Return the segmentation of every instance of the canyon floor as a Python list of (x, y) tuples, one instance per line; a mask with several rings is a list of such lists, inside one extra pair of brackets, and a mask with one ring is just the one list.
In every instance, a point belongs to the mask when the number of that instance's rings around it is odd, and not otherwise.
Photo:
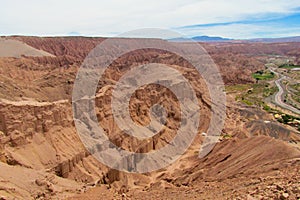
[[(201, 119), (199, 123), (198, 134), (186, 152), (171, 165), (159, 170), (142, 174), (121, 172), (110, 168), (100, 163), (84, 145), (76, 130), (73, 114), (72, 103), (73, 86), (78, 70), (89, 52), (107, 38), (69, 37), (33, 37), (11, 36), (0, 37), (0, 199), (227, 199), (300, 199), (300, 117), (292, 110), (300, 108), (299, 74), (297, 67), (300, 63), (300, 44), (296, 42), (276, 43), (242, 42), (200, 43), (219, 68), (225, 85), (226, 99), (226, 119), (216, 146), (205, 156), (199, 159), (199, 150), (207, 136), (206, 134), (212, 117), (211, 108), (212, 104), (205, 81), (191, 67), (189, 62), (170, 52), (154, 49), (137, 50), (117, 58), (108, 68), (98, 85), (95, 97), (95, 111), (99, 126), (103, 127), (108, 137), (115, 145), (127, 150), (140, 153), (147, 153), (164, 147), (175, 137), (181, 118), (178, 100), (168, 88), (150, 84), (140, 88), (132, 94), (129, 108), (132, 120), (141, 125), (147, 124), (151, 120), (149, 109), (156, 104), (163, 105), (167, 113), (166, 123), (158, 134), (147, 140), (140, 140), (123, 133), (116, 123), (111, 108), (111, 99), (114, 86), (127, 71), (137, 66), (152, 63), (162, 63), (179, 71), (190, 83), (195, 91), (200, 108)], [(289, 109), (277, 102), (279, 97), (282, 102), (294, 108)], [(286, 78), (280, 80), (280, 88), (276, 82), (282, 77)], [(118, 51), (117, 45), (111, 50)], [(284, 91), (278, 96), (279, 89)], [(186, 49), (189, 44), (182, 44)], [(159, 75), (159, 71), (152, 73)]]

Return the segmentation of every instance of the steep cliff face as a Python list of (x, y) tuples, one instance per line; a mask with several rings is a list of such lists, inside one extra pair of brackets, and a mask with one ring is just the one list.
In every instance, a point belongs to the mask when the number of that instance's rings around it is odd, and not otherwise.
[[(1, 100), (0, 107), (0, 131), (1, 135), (0, 142), (0, 159), (2, 163), (14, 167), (11, 169), (20, 168), (31, 169), (30, 173), (35, 170), (36, 172), (41, 171), (41, 176), (49, 176), (48, 173), (57, 175), (57, 176), (77, 181), (79, 185), (73, 184), (75, 188), (82, 187), (81, 182), (86, 183), (92, 183), (98, 180), (102, 180), (108, 170), (107, 168), (93, 158), (83, 145), (76, 132), (73, 121), (71, 109), (71, 105), (67, 100), (49, 103), (48, 101), (44, 103), (33, 101), (14, 102), (6, 100)], [(50, 183), (51, 187), (57, 187), (60, 183), (54, 182)], [(45, 184), (41, 184), (37, 183), (37, 187), (44, 188)], [(20, 189), (18, 185), (15, 190)], [(39, 179), (45, 179), (41, 177)]]
[[(67, 158), (78, 151), (84, 151), (75, 133), (72, 123), (72, 117), (69, 103), (66, 101), (62, 101), (50, 103), (43, 103), (31, 101), (15, 102), (2, 100), (0, 107), (1, 113), (0, 126), (2, 134), (1, 143), (3, 146), (3, 150), (9, 163), (16, 163), (33, 168), (50, 168), (55, 166), (59, 161)], [(69, 148), (64, 150), (63, 145), (67, 144), (70, 144)], [(69, 139), (76, 141), (78, 146), (75, 144), (71, 145), (72, 143)], [(69, 135), (67, 135), (67, 131), (71, 131)]]
[[(187, 61), (169, 52), (151, 49), (134, 51), (117, 59), (107, 70), (103, 78), (99, 83), (95, 103), (95, 109), (99, 124), (105, 131), (110, 140), (118, 146), (130, 151), (145, 153), (162, 148), (169, 143), (175, 136), (181, 120), (180, 107), (177, 99), (168, 88), (152, 84), (138, 88), (131, 96), (129, 107), (131, 118), (136, 124), (147, 125), (150, 121), (150, 108), (155, 104), (163, 105), (167, 113), (166, 122), (161, 132), (147, 140), (139, 140), (123, 133), (116, 122), (111, 109), (111, 99), (113, 87), (120, 78), (131, 69), (141, 64), (153, 63), (162, 63), (179, 71), (185, 78), (189, 80), (195, 91), (200, 108), (201, 116), (198, 134), (194, 142), (185, 154), (171, 166), (153, 173), (139, 174), (129, 174), (110, 169), (98, 162), (82, 144), (74, 126), (72, 110), (70, 102), (74, 80), (78, 69), (87, 53), (104, 39), (100, 38), (59, 38), (13, 37), (37, 48), (53, 54), (57, 57), (36, 57), (6, 58), (0, 59), (0, 173), (0, 195), (11, 196), (18, 198), (43, 198), (68, 193), (83, 192), (82, 182), (87, 183), (85, 187), (103, 184), (113, 188), (108, 193), (117, 191), (121, 193), (140, 191), (143, 198), (143, 190), (155, 193), (170, 190), (175, 192), (181, 188), (196, 188), (197, 190), (209, 180), (213, 182), (210, 186), (223, 179), (238, 177), (242, 174), (247, 178), (254, 174), (256, 169), (260, 173), (275, 169), (281, 170), (300, 155), (299, 151), (287, 143), (292, 142), (299, 142), (299, 136), (294, 132), (274, 122), (266, 124), (262, 119), (271, 120), (270, 116), (263, 111), (248, 107), (235, 104), (233, 99), (228, 99), (226, 124), (216, 148), (208, 156), (200, 160), (198, 157), (199, 149), (204, 138), (211, 118), (211, 100), (204, 81), (190, 65)], [(214, 60), (219, 66), (226, 84), (245, 83), (253, 81), (250, 74), (263, 67), (263, 63), (250, 54), (255, 53), (257, 49), (248, 44), (230, 44), (213, 46), (204, 44)], [(280, 47), (277, 53), (285, 52), (296, 47)], [(269, 54), (274, 46), (266, 46), (259, 44), (260, 48), (266, 48)], [(25, 180), (11, 179), (14, 173)], [(229, 187), (221, 185), (224, 191)], [(23, 171), (28, 177), (21, 176)], [(10, 174), (4, 171), (10, 169)], [(245, 169), (246, 164), (251, 167)], [(30, 190), (35, 190), (31, 195)]]
[(43, 103), (31, 101), (24, 101), (14, 102), (1, 100), (5, 102), (0, 104), (1, 117), (1, 121), (0, 125), (1, 129), (5, 136), (10, 137), (13, 145), (15, 143), (13, 131), (19, 134), (18, 138), (23, 138), (25, 143), (26, 136), (32, 137), (33, 133), (38, 134), (43, 134), (48, 132), (50, 128), (54, 126), (59, 126), (66, 127), (72, 125), (71, 111), (67, 101), (62, 101), (50, 103)]
[[(284, 54), (295, 49), (295, 45), (284, 46), (280, 45), (275, 46), (267, 44), (257, 44), (259, 47), (248, 44), (233, 44), (229, 43), (221, 44), (216, 43), (215, 45), (205, 44), (201, 44), (208, 52), (212, 57), (221, 70), (225, 83), (231, 84), (240, 83), (250, 83), (254, 81), (250, 75), (254, 72), (263, 68), (263, 63), (251, 57), (253, 56), (263, 54), (267, 52), (271, 54), (275, 52), (279, 54)], [(49, 38), (31, 37), (11, 37), (14, 39), (19, 40), (33, 47), (50, 53), (56, 56), (56, 58), (46, 57), (39, 57), (33, 58), (39, 63), (44, 65), (50, 63), (55, 66), (66, 67), (73, 65), (79, 66), (84, 59), (92, 49), (106, 39), (104, 38), (70, 37)], [(176, 56), (171, 54), (166, 53), (160, 50), (150, 51), (146, 50), (142, 50), (131, 54), (127, 59), (120, 60), (123, 65), (127, 65), (130, 62), (135, 61), (137, 64), (139, 59), (148, 62), (162, 62), (168, 64), (172, 64), (181, 66), (184, 65), (184, 61)], [(243, 70), (243, 73), (238, 72)]]
[[(215, 62), (219, 67), (226, 84), (249, 83), (254, 82), (250, 75), (255, 71), (263, 69), (264, 63), (256, 59), (257, 56), (272, 55), (287, 55), (296, 57), (299, 61), (299, 43), (295, 42), (296, 43), (216, 43), (212, 44), (206, 43), (200, 43), (212, 57)], [(69, 37), (52, 38), (28, 37), (12, 37), (12, 39), (19, 40), (33, 47), (50, 53), (56, 56), (56, 58), (46, 58), (39, 57), (35, 58), (40, 64), (51, 63), (57, 66), (66, 67), (71, 65), (75, 65), (79, 66), (84, 59), (91, 50), (106, 39), (104, 38)], [(143, 57), (151, 62), (161, 60), (161, 57), (150, 58), (149, 55), (145, 57), (145, 52), (140, 52), (131, 55), (131, 59), (139, 59)], [(175, 63), (170, 62), (176, 60), (176, 57), (170, 60), (170, 56), (167, 56), (169, 59), (166, 64), (177, 64), (182, 66), (182, 61)], [(125, 60), (122, 64), (126, 64)]]
[[(62, 193), (68, 194), (67, 190), (75, 192), (82, 189), (81, 182), (90, 182), (100, 177), (93, 174), (90, 175), (85, 171), (89, 168), (82, 168), (81, 173), (77, 173), (78, 183), (61, 179), (53, 175), (55, 174), (65, 178), (82, 163), (92, 163), (92, 160), (87, 158), (89, 155), (81, 143), (74, 127), (71, 110), (71, 104), (67, 101), (48, 102), (26, 101), (18, 101), (16, 102), (2, 99), (0, 103), (0, 144), (0, 149), (1, 171), (10, 170), (9, 175), (15, 179), (7, 179), (8, 183), (5, 187), (1, 185), (2, 190), (1, 194), (6, 196), (6, 192), (11, 194), (8, 196), (19, 198), (38, 198), (42, 196), (56, 196)], [(0, 174), (1, 180), (8, 174)], [(25, 191), (31, 191), (31, 187), (33, 190), (30, 194)], [(29, 175), (26, 178), (24, 174)]]

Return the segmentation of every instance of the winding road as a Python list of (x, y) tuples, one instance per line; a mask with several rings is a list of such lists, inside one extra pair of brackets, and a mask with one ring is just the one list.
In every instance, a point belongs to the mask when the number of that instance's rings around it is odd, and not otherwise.
[(277, 72), (272, 69), (269, 70), (280, 77), (280, 78), (275, 81), (275, 83), (279, 90), (276, 94), (275, 97), (275, 103), (279, 106), (283, 108), (293, 112), (300, 115), (300, 110), (290, 105), (285, 103), (285, 102), (281, 100), (284, 99), (285, 92), (282, 85), (281, 81), (287, 78), (287, 77)]

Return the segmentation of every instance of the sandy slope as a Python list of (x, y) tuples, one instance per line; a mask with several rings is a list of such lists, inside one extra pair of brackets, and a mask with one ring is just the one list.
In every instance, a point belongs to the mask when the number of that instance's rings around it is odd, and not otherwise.
[(0, 38), (0, 57), (21, 57), (22, 55), (29, 56), (53, 56), (53, 55), (47, 52), (40, 50), (34, 48), (22, 42), (15, 40), (3, 38)]
[[(129, 187), (125, 192), (121, 190), (109, 189), (102, 187), (96, 187), (83, 194), (76, 195), (69, 198), (73, 200), (82, 199), (100, 200), (104, 196), (108, 199), (189, 199), (262, 199), (263, 196), (266, 199), (287, 199), (281, 197), (288, 194), (290, 199), (295, 199), (299, 198), (300, 186), (299, 180), (300, 160), (300, 153), (299, 149), (294, 148), (284, 142), (280, 141), (264, 136), (258, 136), (245, 139), (232, 139), (223, 141), (216, 146), (212, 153), (203, 159), (199, 159), (194, 156), (185, 158), (157, 174), (159, 175), (152, 183), (144, 187), (135, 188)], [(133, 176), (128, 176), (131, 180)]]
[[(33, 38), (29, 38), (34, 48), (48, 51), (58, 57), (44, 57), (0, 58), (0, 197), (23, 199), (64, 199), (71, 194), (75, 195), (72, 199), (212, 199), (246, 199), (248, 195), (259, 198), (260, 195), (270, 199), (279, 198), (287, 193), (291, 199), (295, 199), (300, 192), (299, 178), (300, 162), (300, 151), (295, 144), (299, 144), (300, 138), (298, 133), (279, 124), (270, 115), (259, 109), (234, 104), (234, 99), (228, 98), (226, 124), (222, 131), (225, 136), (208, 156), (202, 159), (198, 158), (199, 147), (203, 138), (200, 134), (186, 154), (172, 165), (156, 172), (144, 174), (128, 174), (108, 169), (95, 160), (84, 148), (76, 133), (73, 121), (70, 101), (65, 100), (70, 98), (76, 70), (87, 51), (99, 42), (98, 40), (81, 38)], [(162, 102), (169, 114), (167, 130), (150, 141), (137, 141), (120, 132), (113, 119), (110, 107), (110, 96), (112, 84), (129, 68), (146, 59), (150, 62), (158, 61), (168, 64), (172, 63), (176, 66), (181, 66), (184, 62), (171, 55), (149, 51), (151, 52), (137, 52), (117, 60), (112, 69), (107, 71), (107, 79), (100, 83), (96, 101), (96, 111), (99, 122), (106, 130), (111, 140), (119, 146), (132, 151), (146, 152), (163, 147), (175, 136), (170, 130), (176, 128), (179, 119), (176, 101), (167, 89), (151, 86), (142, 88), (132, 95), (131, 104), (132, 118), (139, 124), (147, 123), (149, 107), (154, 103)], [(257, 68), (251, 68), (257, 62), (256, 58), (248, 63), (249, 57), (245, 56), (240, 60), (241, 55), (232, 55), (228, 57), (216, 51), (214, 57), (219, 65), (228, 66), (235, 62), (236, 68), (225, 68), (229, 84), (247, 80), (249, 76), (240, 70), (246, 65), (249, 73)], [(205, 93), (205, 84), (200, 84), (193, 72), (185, 69), (184, 73), (198, 92), (199, 103), (203, 109), (200, 133), (206, 131), (210, 117), (209, 112), (209, 99)], [(242, 46), (234, 47), (239, 52), (248, 48)], [(87, 188), (94, 187), (85, 193), (76, 195), (85, 191), (83, 184)], [(233, 51), (230, 46), (222, 51)], [(12, 47), (10, 55), (16, 53)], [(21, 42), (22, 48), (16, 47), (21, 51), (24, 46)], [(241, 79), (241, 75), (245, 75), (245, 79)], [(156, 95), (151, 96), (154, 89)], [(271, 121), (266, 125), (265, 120)], [(121, 70), (113, 70), (114, 67)]]
[(72, 195), (81, 189), (83, 185), (80, 183), (70, 180), (61, 178), (54, 175), (43, 170), (39, 171), (32, 169), (19, 166), (11, 166), (0, 162), (0, 198), (4, 196), (4, 199), (27, 199), (40, 198), (47, 197), (58, 198), (62, 199), (68, 196)]

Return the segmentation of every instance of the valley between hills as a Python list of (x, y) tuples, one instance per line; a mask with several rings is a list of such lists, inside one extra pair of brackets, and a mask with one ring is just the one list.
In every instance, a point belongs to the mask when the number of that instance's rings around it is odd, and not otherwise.
[(109, 139), (116, 145), (129, 151), (145, 153), (160, 149), (172, 141), (180, 124), (180, 110), (178, 100), (169, 89), (153, 84), (145, 85), (131, 95), (129, 108), (132, 120), (141, 125), (146, 125), (151, 119), (149, 111), (154, 104), (162, 104), (167, 112), (166, 123), (158, 134), (146, 140), (137, 139), (123, 133), (115, 122), (111, 108), (111, 98), (114, 86), (119, 79), (129, 70), (139, 65), (151, 63), (161, 63), (176, 69), (189, 80), (195, 91), (200, 108), (201, 119), (199, 123), (198, 133), (192, 144), (184, 154), (170, 166), (156, 171), (141, 174), (117, 171), (102, 164), (86, 149), (76, 131), (73, 115), (72, 104), (73, 85), (79, 68), (90, 51), (107, 38), (92, 37), (49, 37), (7, 36), (0, 39), (0, 199), (180, 199), (300, 199), (300, 193), (300, 43), (276, 41), (267, 43), (246, 41), (199, 42), (219, 68), (225, 85), (226, 99), (226, 117), (223, 129), (216, 145), (205, 157), (199, 158), (199, 150), (205, 139), (211, 118), (211, 101), (205, 81), (190, 65), (187, 61), (170, 52), (154, 49), (140, 49), (121, 56), (110, 65), (98, 85), (95, 100), (95, 111), (99, 126), (103, 127)]

